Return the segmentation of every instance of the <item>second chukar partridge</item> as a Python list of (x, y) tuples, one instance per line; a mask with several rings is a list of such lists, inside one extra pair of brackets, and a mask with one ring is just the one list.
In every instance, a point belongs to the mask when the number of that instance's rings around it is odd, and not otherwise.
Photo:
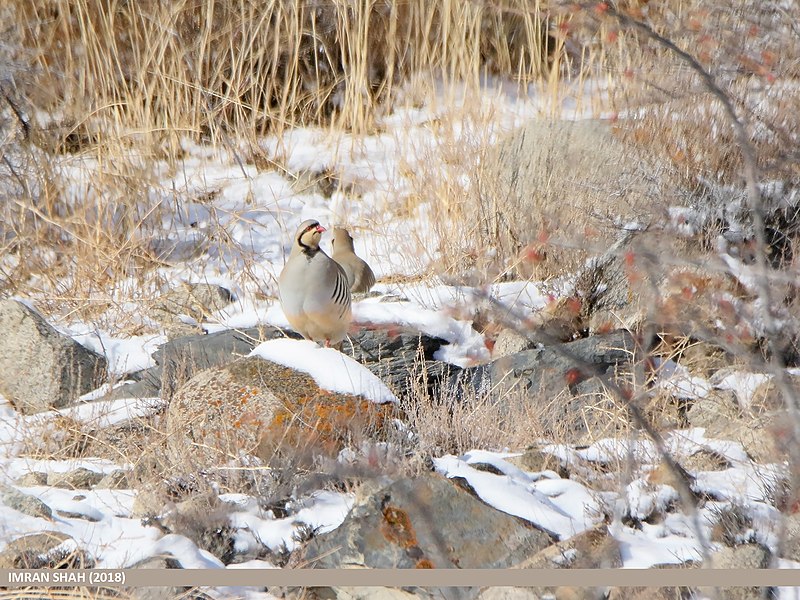
[(367, 293), (375, 283), (375, 277), (373, 271), (366, 262), (355, 254), (354, 250), (353, 239), (345, 228), (334, 228), (333, 250), (332, 257), (345, 271), (352, 293)]
[(351, 299), (347, 277), (343, 269), (318, 247), (324, 229), (317, 220), (305, 220), (297, 229), (289, 259), (280, 274), (278, 283), (281, 306), (290, 325), (305, 338), (318, 342), (324, 342), (326, 346), (336, 345), (345, 338), (351, 319)]

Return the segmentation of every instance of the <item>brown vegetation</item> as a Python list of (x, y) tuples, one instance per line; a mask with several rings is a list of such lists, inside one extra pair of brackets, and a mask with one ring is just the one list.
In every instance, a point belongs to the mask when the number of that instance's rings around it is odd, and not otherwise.
[[(634, 228), (640, 245), (616, 255), (628, 297), (641, 287), (649, 290), (643, 336), (661, 340), (654, 354), (679, 359), (694, 372), (710, 374), (731, 361), (761, 368), (776, 351), (756, 345), (752, 300), (765, 300), (762, 289), (746, 289), (716, 257), (721, 235), (740, 232), (730, 246), (744, 262), (757, 263), (768, 254), (771, 270), (763, 277), (781, 315), (797, 316), (796, 263), (792, 251), (800, 240), (798, 208), (800, 120), (798, 6), (778, 10), (737, 0), (593, 3), (427, 1), (216, 3), (13, 0), (3, 9), (3, 18), (20, 24), (11, 77), (17, 85), (3, 90), (0, 184), (9, 196), (0, 209), (0, 293), (36, 296), (46, 309), (102, 322), (109, 311), (132, 299), (123, 283), (133, 279), (140, 303), (163, 282), (157, 270), (164, 260), (147, 242), (173, 207), (150, 201), (159, 186), (155, 164), (179, 170), (186, 139), (224, 148), (261, 169), (283, 168), (278, 156), (265, 156), (257, 140), (311, 124), (364, 136), (382, 131), (379, 117), (404, 104), (422, 105), (442, 88), (445, 97), (480, 90), (482, 76), (496, 75), (524, 87), (533, 82), (557, 97), (562, 83), (589, 75), (607, 84), (596, 99), (613, 118), (574, 126), (535, 124), (526, 129), (529, 140), (502, 135), (491, 110), (473, 102), (427, 124), (437, 132), (437, 146), (407, 178), (412, 190), (392, 206), (386, 220), (414, 216), (428, 208), (433, 231), (411, 240), (416, 271), (459, 284), (483, 284), (512, 279), (557, 279), (574, 273)], [(536, 408), (522, 402), (499, 405), (488, 398), (446, 388), (439, 398), (417, 389), (403, 405), (421, 455), (533, 444), (542, 434), (541, 417), (563, 398), (549, 398)], [(395, 410), (326, 394), (313, 398), (296, 393), (271, 422), (259, 453), (271, 460), (286, 446), (310, 457), (330, 455), (387, 425)], [(593, 436), (628, 433), (631, 411), (639, 411), (632, 424), (658, 439), (658, 429), (685, 425), (685, 406), (670, 394), (652, 393), (650, 364), (644, 360), (623, 387), (610, 388), (586, 409), (585, 419), (605, 423)], [(26, 452), (34, 456), (80, 457), (99, 445), (114, 449), (115, 440), (66, 419), (56, 422), (48, 436), (26, 440)], [(158, 427), (148, 423), (145, 432), (132, 430), (127, 446), (143, 468), (160, 463), (142, 449)], [(91, 162), (77, 191), (67, 169), (78, 159)], [(769, 405), (794, 406), (776, 386)], [(764, 183), (758, 207), (747, 203), (754, 184)], [(224, 231), (213, 231), (208, 239), (235, 247)], [(586, 297), (566, 300), (585, 318)], [(390, 512), (393, 527), (406, 527), (399, 515)], [(213, 197), (174, 199), (209, 204)], [(751, 165), (758, 169), (756, 182), (747, 172)], [(608, 318), (597, 330), (619, 324)], [(759, 231), (759, 215), (770, 231)], [(464, 122), (475, 129), (463, 136)]]

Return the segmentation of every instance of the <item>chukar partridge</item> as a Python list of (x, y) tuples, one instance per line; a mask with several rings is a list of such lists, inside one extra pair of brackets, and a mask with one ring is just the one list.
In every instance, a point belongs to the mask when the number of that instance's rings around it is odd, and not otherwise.
[(318, 342), (325, 342), (325, 346), (336, 345), (345, 338), (351, 319), (351, 299), (347, 277), (343, 269), (319, 248), (321, 234), (326, 230), (315, 220), (306, 220), (297, 228), (290, 256), (281, 273), (278, 281), (281, 306), (291, 326), (305, 338)]
[(355, 254), (354, 250), (353, 239), (347, 230), (342, 228), (334, 228), (333, 250), (332, 257), (343, 269), (347, 276), (351, 292), (356, 293), (367, 293), (375, 283), (375, 277), (373, 271), (366, 262)]

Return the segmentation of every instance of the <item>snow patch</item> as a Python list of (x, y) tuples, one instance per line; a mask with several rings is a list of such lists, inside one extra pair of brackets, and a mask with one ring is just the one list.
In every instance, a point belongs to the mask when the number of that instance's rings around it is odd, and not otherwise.
[(254, 348), (250, 355), (262, 358), (293, 369), (309, 374), (322, 389), (340, 393), (361, 396), (376, 403), (397, 402), (398, 400), (383, 382), (366, 368), (351, 358), (332, 348), (325, 348), (309, 340), (278, 339), (265, 342)]

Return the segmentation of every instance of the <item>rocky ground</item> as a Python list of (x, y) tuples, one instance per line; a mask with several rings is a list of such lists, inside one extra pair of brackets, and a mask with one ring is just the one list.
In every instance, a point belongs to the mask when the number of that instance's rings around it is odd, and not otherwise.
[[(126, 310), (158, 330), (137, 364), (119, 368), (120, 348), (82, 339), (37, 310), (32, 299), (8, 298), (0, 302), (0, 392), (6, 400), (2, 420), (2, 567), (156, 567), (160, 568), (379, 567), (423, 568), (796, 567), (800, 564), (800, 522), (797, 517), (797, 361), (796, 262), (780, 236), (773, 239), (769, 273), (779, 336), (765, 320), (749, 236), (710, 235), (724, 218), (730, 234), (738, 216), (731, 207), (651, 206), (656, 197), (692, 197), (684, 183), (655, 171), (620, 141), (608, 122), (529, 124), (499, 142), (481, 177), (500, 186), (509, 204), (497, 207), (497, 222), (462, 213), (460, 223), (486, 223), (479, 236), (459, 235), (460, 270), (446, 288), (465, 302), (431, 309), (412, 302), (408, 276), (386, 268), (375, 291), (354, 305), (355, 323), (341, 351), (388, 387), (390, 398), (322, 386), (304, 367), (259, 356), (261, 345), (297, 336), (281, 326), (268, 283), (279, 267), (283, 249), (276, 215), (328, 210), (351, 191), (321, 189), (303, 197), (272, 170), (241, 178), (233, 158), (215, 190), (194, 188), (185, 230), (197, 233), (193, 210), (205, 218), (221, 205), (218, 229), (256, 223), (242, 238), (273, 262), (247, 265), (258, 285), (233, 290), (209, 281), (195, 259), (208, 256), (241, 273), (240, 245), (219, 249), (208, 217), (196, 238), (152, 238), (180, 276), (147, 303), (126, 299)], [(272, 208), (255, 210), (237, 185), (246, 179), (279, 196)], [(518, 597), (589, 598), (594, 593), (579, 588), (519, 590)], [(393, 212), (379, 231), (398, 240), (426, 219), (392, 222)], [(232, 324), (247, 305), (262, 301), (270, 307), (245, 327)], [(677, 597), (684, 589), (628, 595), (611, 589), (605, 597)], [(318, 597), (357, 598), (361, 592), (344, 588), (313, 591)], [(390, 597), (437, 595), (425, 590), (383, 590), (370, 593)], [(496, 285), (510, 285), (533, 302), (496, 294)], [(497, 592), (464, 589), (461, 597), (497, 598)], [(759, 598), (764, 590), (744, 588), (728, 597)], [(797, 204), (796, 188), (787, 183), (780, 200)], [(374, 190), (365, 187), (357, 201), (366, 207)], [(551, 274), (547, 286), (532, 283), (541, 271)], [(500, 262), (521, 248), (513, 269)], [(556, 181), (543, 192), (542, 171)], [(299, 597), (307, 590), (268, 590)]]
[[(40, 498), (43, 487), (63, 489), (77, 502), (91, 490), (131, 490), (134, 504), (117, 515), (137, 519), (163, 536), (182, 535), (224, 565), (263, 560), (278, 566), (308, 564), (318, 567), (602, 568), (636, 564), (636, 548), (625, 536), (656, 527), (667, 537), (684, 536), (693, 550), (663, 562), (683, 566), (766, 567), (781, 559), (800, 562), (800, 524), (786, 505), (787, 411), (769, 376), (752, 376), (750, 386), (731, 384), (742, 373), (731, 369), (721, 347), (696, 342), (657, 364), (653, 351), (663, 340), (621, 330), (554, 337), (559, 316), (530, 329), (506, 328), (496, 334), (490, 363), (462, 368), (434, 358), (445, 341), (405, 327), (355, 328), (342, 350), (384, 381), (400, 401), (381, 405), (365, 398), (321, 389), (308, 374), (248, 354), (263, 341), (296, 335), (272, 326), (177, 336), (154, 352), (156, 366), (131, 373), (127, 381), (86, 401), (75, 398), (96, 388), (104, 374), (105, 358), (58, 332), (35, 311), (16, 299), (0, 303), (2, 382), (18, 413), (28, 420), (42, 414), (51, 429), (77, 407), (134, 398), (151, 404), (134, 420), (63, 424), (61, 434), (35, 440), (37, 428), (5, 441), (22, 455), (64, 457), (100, 456), (120, 463), (115, 451), (127, 459), (122, 467), (97, 471), (84, 467), (60, 473), (32, 468), (4, 484), (2, 500), (9, 509), (46, 521), (103, 519), (88, 512), (53, 509)], [(422, 448), (404, 412), (422, 397), (433, 404), (448, 397), (465, 406), (494, 405), (498, 416), (520, 414), (520, 407), (539, 408), (537, 442), (523, 452), (461, 458), (469, 477), (441, 461), (448, 448)], [(276, 519), (298, 513), (297, 499), (322, 488), (352, 493), (351, 508), (339, 526), (326, 533), (297, 521), (293, 548), (237, 540), (247, 496)], [(552, 504), (564, 491), (550, 492), (548, 504), (568, 525), (547, 526), (547, 519), (518, 515), (471, 480), (478, 475), (491, 478), (487, 488), (499, 490), (510, 480), (527, 485), (574, 482), (588, 498), (577, 512)], [(46, 527), (9, 542), (2, 553), (2, 567), (95, 566), (98, 559), (67, 534)], [(231, 296), (225, 289), (204, 285), (165, 300), (176, 312), (211, 311)], [(699, 510), (710, 539), (705, 548), (672, 521)], [(580, 597), (580, 590), (525, 590), (525, 597)], [(634, 398), (613, 392), (629, 388), (638, 368), (649, 381)], [(182, 567), (180, 555), (125, 566)], [(669, 450), (662, 457), (637, 419), (643, 419)], [(270, 465), (270, 471), (219, 469), (230, 463)], [(352, 597), (352, 590), (315, 591), (323, 597)], [(391, 597), (427, 595), (396, 590), (380, 592)], [(783, 513), (780, 526), (766, 527), (764, 521)], [(680, 363), (704, 365), (690, 371)], [(490, 597), (475, 589), (469, 597)], [(760, 485), (743, 482), (760, 477)]]

